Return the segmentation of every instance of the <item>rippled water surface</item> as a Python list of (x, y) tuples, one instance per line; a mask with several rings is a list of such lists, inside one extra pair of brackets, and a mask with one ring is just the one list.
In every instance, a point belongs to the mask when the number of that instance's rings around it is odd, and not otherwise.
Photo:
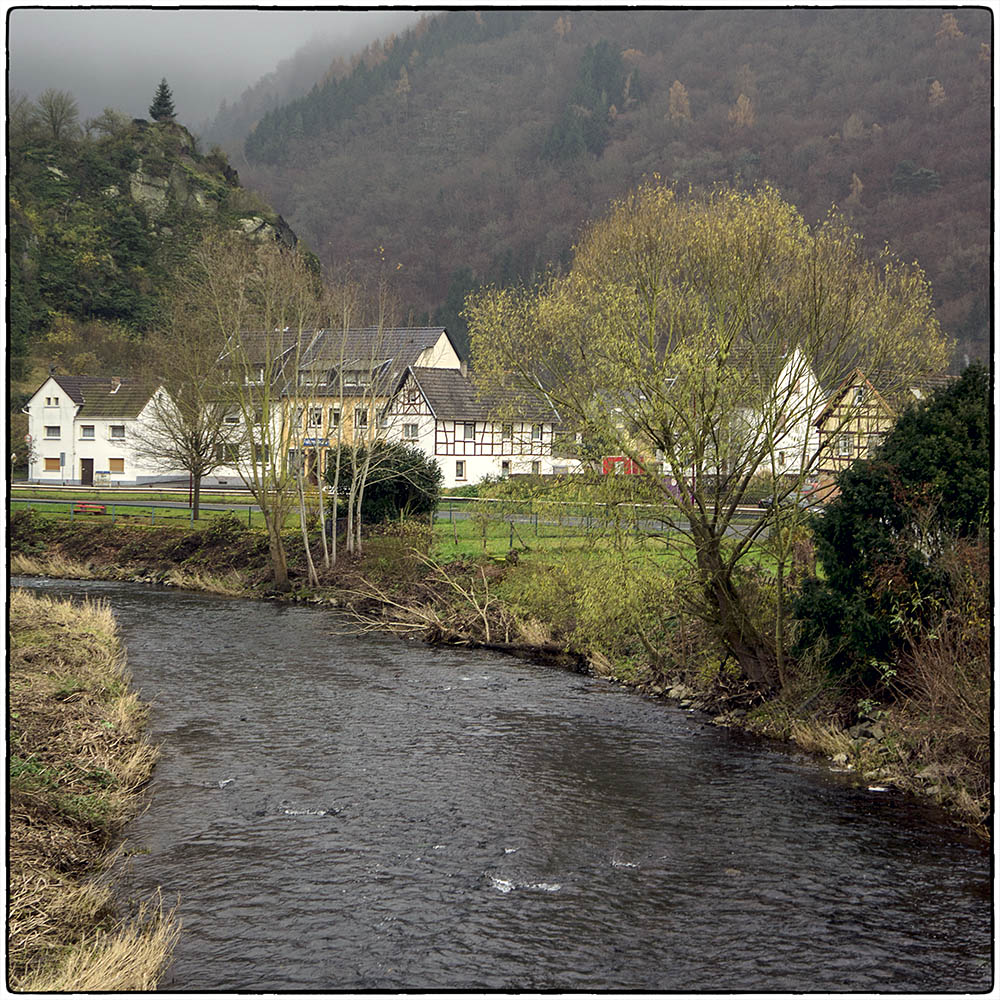
[(718, 730), (698, 716), (654, 703), (601, 681), (482, 653), (434, 649), (388, 637), (342, 638), (332, 612), (115, 584), (19, 581), (51, 592), (107, 597), (119, 617), (135, 682), (151, 705), (151, 735), (163, 746), (147, 811), (131, 825), (131, 894), (141, 898), (160, 885), (167, 900), (179, 896), (184, 930), (164, 990), (352, 990), (371, 989), (899, 991), (986, 990), (991, 983), (992, 887), (987, 852), (902, 796), (852, 788), (812, 760)]

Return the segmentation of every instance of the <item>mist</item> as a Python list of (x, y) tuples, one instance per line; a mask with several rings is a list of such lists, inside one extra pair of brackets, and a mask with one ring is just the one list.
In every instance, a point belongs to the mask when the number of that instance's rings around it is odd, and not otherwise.
[(8, 12), (8, 88), (34, 99), (48, 87), (71, 92), (77, 102), (82, 120), (96, 115), (109, 106), (134, 117), (145, 117), (161, 77), (168, 79), (179, 121), (193, 126), (214, 116), (222, 102), (237, 99), (244, 90), (304, 46), (324, 42), (350, 51), (416, 23), (424, 12), (408, 10), (156, 9), (70, 9), (20, 8)]

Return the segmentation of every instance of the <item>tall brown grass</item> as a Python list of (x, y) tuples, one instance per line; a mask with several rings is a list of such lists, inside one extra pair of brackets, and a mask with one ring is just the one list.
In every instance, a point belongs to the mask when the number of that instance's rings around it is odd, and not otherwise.
[(140, 792), (150, 776), (158, 751), (144, 739), (146, 708), (130, 689), (124, 654), (110, 607), (97, 601), (75, 604), (14, 590), (9, 601), (9, 814), (8, 983), (16, 991), (151, 990), (169, 958), (179, 928), (174, 912), (150, 903), (132, 921), (117, 920), (107, 879), (114, 857), (112, 846), (122, 826), (141, 806)]

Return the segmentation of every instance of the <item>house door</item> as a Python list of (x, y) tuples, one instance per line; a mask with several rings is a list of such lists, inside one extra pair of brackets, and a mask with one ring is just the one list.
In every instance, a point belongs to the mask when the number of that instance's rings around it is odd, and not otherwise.
[(91, 458), (85, 458), (81, 460), (81, 484), (85, 486), (94, 486), (94, 460)]

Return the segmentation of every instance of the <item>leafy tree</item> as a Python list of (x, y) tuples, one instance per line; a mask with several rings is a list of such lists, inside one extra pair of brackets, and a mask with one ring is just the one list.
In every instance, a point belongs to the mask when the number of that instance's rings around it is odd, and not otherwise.
[(760, 520), (734, 534), (734, 517), (755, 478), (779, 475), (785, 450), (794, 454), (791, 473), (781, 477), (783, 496), (795, 495), (827, 455), (811, 432), (827, 383), (837, 384), (854, 368), (891, 371), (893, 387), (903, 388), (914, 373), (940, 370), (947, 354), (922, 274), (884, 253), (876, 267), (864, 260), (856, 237), (837, 216), (812, 229), (771, 188), (747, 195), (724, 189), (683, 198), (668, 186), (653, 180), (619, 202), (584, 234), (569, 272), (531, 291), (486, 289), (470, 298), (467, 308), (477, 382), (487, 394), (506, 395), (513, 409), (528, 402), (555, 407), (567, 432), (606, 443), (651, 474), (661, 462), (667, 474), (641, 476), (664, 524), (688, 543), (703, 598), (696, 607), (752, 681), (768, 686), (782, 683), (782, 568), (778, 572), (779, 615), (773, 640), (762, 633), (740, 588), (740, 576), (756, 541), (775, 527), (788, 528), (794, 506), (776, 502)]
[(175, 111), (170, 89), (164, 77), (158, 87), (152, 103), (149, 108), (150, 117), (157, 122), (173, 120)]
[(895, 169), (891, 181), (894, 190), (905, 193), (921, 194), (936, 190), (942, 186), (939, 174), (930, 168), (919, 167), (911, 160), (907, 159), (900, 162)]
[(669, 116), (672, 123), (691, 122), (691, 114), (689, 97), (687, 89), (679, 80), (675, 80), (669, 90)]
[[(418, 449), (401, 444), (380, 441), (370, 444), (369, 472), (362, 503), (362, 515), (369, 524), (400, 515), (407, 516), (426, 514), (434, 510), (439, 500), (443, 479), (443, 475), (437, 462)], [(327, 479), (339, 498), (346, 501), (350, 494), (353, 476), (351, 463), (344, 461), (338, 482), (334, 483), (334, 464), (328, 464)], [(362, 461), (356, 464), (363, 468), (365, 455), (361, 455)]]
[(822, 644), (831, 674), (872, 683), (893, 669), (892, 663), (907, 637), (948, 594), (942, 558), (957, 540), (987, 533), (991, 487), (991, 423), (989, 371), (975, 363), (957, 381), (904, 412), (882, 445), (870, 459), (856, 462), (839, 476), (840, 493), (813, 527), (825, 579), (808, 579), (795, 606), (802, 623), (801, 648)]

